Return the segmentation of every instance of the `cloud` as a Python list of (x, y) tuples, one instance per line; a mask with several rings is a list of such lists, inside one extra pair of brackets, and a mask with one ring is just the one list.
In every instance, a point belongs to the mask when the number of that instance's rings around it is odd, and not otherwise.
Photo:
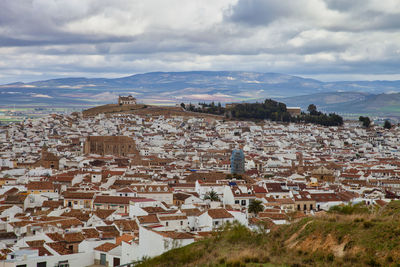
[(85, 1), (77, 0), (62, 1), (52, 0), (2, 0), (0, 12), (0, 84), (18, 81), (40, 80), (57, 77), (77, 76), (94, 77), (117, 77), (137, 73), (153, 71), (220, 70), (243, 70), (265, 72), (277, 72), (335, 79), (358, 77), (362, 75), (398, 75), (400, 55), (400, 2), (396, 0), (356, 0), (352, 1), (336, 0), (190, 0), (184, 1), (142, 0), (89, 0)]
[(53, 97), (48, 95), (42, 94), (37, 94), (33, 93), (32, 92), (31, 97), (40, 98), (53, 98)]

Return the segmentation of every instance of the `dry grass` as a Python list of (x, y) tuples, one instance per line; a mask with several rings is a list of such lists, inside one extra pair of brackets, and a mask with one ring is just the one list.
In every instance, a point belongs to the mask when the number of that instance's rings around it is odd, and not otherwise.
[(308, 218), (303, 219), (290, 225), (284, 225), (272, 230), (269, 234), (252, 232), (243, 226), (233, 225), (211, 238), (171, 251), (147, 261), (139, 266), (289, 266), (395, 266), (400, 260), (400, 202), (393, 202), (383, 209), (360, 213), (354, 212), (348, 215), (341, 214), (337, 212), (330, 212), (320, 217)]

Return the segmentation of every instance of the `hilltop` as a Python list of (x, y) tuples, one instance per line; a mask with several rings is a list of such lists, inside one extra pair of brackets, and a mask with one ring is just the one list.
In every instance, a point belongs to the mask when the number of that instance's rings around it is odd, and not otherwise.
[(109, 115), (114, 113), (125, 114), (149, 115), (156, 116), (160, 115), (169, 116), (180, 116), (203, 117), (217, 117), (221, 118), (222, 116), (215, 115), (211, 114), (202, 113), (190, 112), (184, 110), (180, 107), (170, 106), (160, 106), (139, 104), (135, 105), (125, 105), (111, 104), (107, 104), (87, 109), (82, 112), (83, 116), (86, 117), (95, 116), (101, 113), (104, 114)]
[(373, 207), (367, 207), (363, 205), (347, 206), (340, 208), (320, 216), (304, 218), (289, 225), (274, 226), (269, 234), (262, 231), (253, 232), (240, 225), (234, 225), (227, 227), (221, 232), (215, 232), (213, 236), (187, 246), (169, 251), (162, 255), (148, 260), (139, 265), (140, 267), (155, 266), (399, 266), (395, 264), (400, 261), (400, 201), (393, 201), (383, 208)]

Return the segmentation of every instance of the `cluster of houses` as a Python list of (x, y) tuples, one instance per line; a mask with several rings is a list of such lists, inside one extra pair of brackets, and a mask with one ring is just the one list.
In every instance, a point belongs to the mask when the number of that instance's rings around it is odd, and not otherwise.
[[(280, 124), (267, 121), (263, 123), (227, 121), (213, 117), (117, 114), (101, 114), (94, 117), (83, 117), (79, 112), (68, 115), (53, 115), (0, 127), (0, 267), (45, 266), (119, 266), (162, 254), (164, 252), (205, 238), (228, 223), (240, 223), (252, 229), (266, 229), (324, 212), (337, 205), (363, 202), (369, 205), (383, 205), (400, 196), (399, 128), (385, 130), (379, 126), (365, 129), (356, 122), (346, 122), (343, 127), (326, 127), (304, 124)], [(243, 152), (245, 160), (244, 174), (231, 173), (231, 153), (239, 150)], [(256, 212), (251, 208), (256, 201), (263, 211)]]

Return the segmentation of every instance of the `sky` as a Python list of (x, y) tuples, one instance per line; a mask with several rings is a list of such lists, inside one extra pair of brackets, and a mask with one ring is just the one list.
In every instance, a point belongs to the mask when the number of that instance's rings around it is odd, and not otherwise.
[(226, 70), (235, 70), (282, 73), (314, 78), (324, 81), (351, 80), (400, 79), (400, 0), (394, 0), (108, 0), (0, 0), (0, 84), (20, 81), (24, 82), (63, 77), (119, 77), (140, 73), (156, 71)]

